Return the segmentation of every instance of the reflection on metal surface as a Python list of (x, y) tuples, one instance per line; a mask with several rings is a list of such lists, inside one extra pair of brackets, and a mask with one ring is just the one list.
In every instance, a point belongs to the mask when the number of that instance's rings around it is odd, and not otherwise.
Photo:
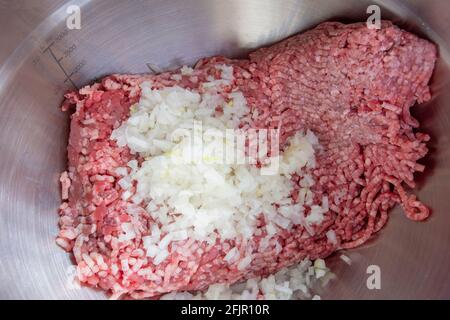
[[(65, 169), (68, 126), (68, 116), (59, 110), (64, 91), (73, 87), (70, 83), (81, 86), (106, 74), (117, 72), (148, 72), (147, 62), (165, 68), (194, 63), (200, 57), (218, 54), (241, 56), (251, 49), (274, 42), (326, 20), (365, 21), (368, 17), (366, 10), (371, 1), (308, 0), (235, 0), (223, 1), (217, 0), (131, 1), (108, 0), (88, 1), (69, 1), (55, 10), (39, 10), (44, 16), (32, 18), (31, 1), (20, 1), (10, 13), (4, 3), (18, 1), (2, 1), (0, 16), (17, 15), (22, 19), (35, 22), (30, 34), (19, 41), (9, 37), (7, 42), (15, 45), (8, 59), (0, 55), (0, 144), (1, 154), (0, 177), (0, 257), (0, 298), (96, 299), (105, 297), (103, 293), (85, 288), (74, 290), (68, 281), (71, 259), (53, 243), (57, 232), (57, 209), (60, 203), (58, 176)], [(450, 298), (450, 289), (448, 279), (450, 239), (450, 203), (447, 192), (450, 188), (450, 109), (446, 105), (450, 98), (449, 68), (450, 22), (445, 16), (450, 8), (448, 0), (373, 1), (381, 7), (382, 18), (391, 18), (402, 27), (430, 38), (439, 44), (441, 57), (434, 78), (432, 87), (434, 100), (414, 110), (425, 131), (432, 135), (431, 153), (425, 160), (427, 167), (426, 173), (418, 177), (418, 196), (433, 209), (433, 215), (425, 224), (408, 221), (395, 209), (388, 225), (374, 240), (363, 247), (346, 253), (352, 260), (351, 267), (344, 263), (337, 254), (328, 260), (339, 279), (320, 292), (324, 298)], [(68, 31), (66, 27), (67, 14), (65, 10), (70, 4), (81, 6), (82, 28)], [(383, 274), (381, 290), (368, 290), (366, 269), (371, 265), (378, 265)], [(51, 53), (44, 51), (50, 45)], [(1, 28), (14, 28), (13, 24)]]

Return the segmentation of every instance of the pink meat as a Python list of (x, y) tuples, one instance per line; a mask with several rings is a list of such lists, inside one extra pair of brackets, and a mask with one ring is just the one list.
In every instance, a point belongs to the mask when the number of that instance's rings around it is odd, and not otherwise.
[[(105, 78), (102, 82), (67, 95), (65, 106), (75, 104), (77, 109), (72, 116), (69, 146), (69, 175), (63, 177), (64, 190), (69, 187), (69, 201), (62, 204), (60, 212), (60, 232), (57, 243), (75, 255), (79, 279), (84, 283), (109, 291), (116, 297), (127, 294), (134, 298), (154, 297), (173, 290), (198, 290), (217, 282), (231, 283), (257, 275), (266, 275), (307, 257), (311, 259), (322, 258), (341, 248), (351, 248), (363, 244), (386, 223), (389, 209), (399, 202), (408, 217), (414, 220), (424, 220), (429, 214), (429, 209), (406, 190), (414, 187), (414, 172), (425, 170), (417, 161), (427, 153), (426, 142), (430, 139), (426, 134), (415, 132), (419, 124), (409, 113), (410, 106), (430, 99), (428, 84), (436, 59), (436, 49), (434, 45), (400, 29), (388, 22), (383, 22), (381, 30), (368, 30), (364, 24), (323, 23), (314, 29), (253, 53), (247, 60), (231, 60), (221, 57), (203, 59), (196, 65), (194, 74), (177, 81), (170, 78), (171, 73), (144, 76), (116, 75)], [(147, 257), (141, 240), (154, 222), (141, 206), (138, 215), (129, 215), (126, 210), (127, 202), (120, 199), (122, 191), (114, 168), (122, 167), (134, 157), (127, 148), (120, 148), (109, 138), (113, 129), (129, 116), (129, 107), (139, 100), (141, 81), (152, 79), (155, 88), (177, 85), (195, 90), (208, 76), (221, 77), (214, 65), (225, 62), (234, 66), (235, 83), (224, 92), (237, 88), (243, 91), (250, 107), (259, 111), (258, 120), (244, 125), (260, 128), (280, 128), (283, 142), (298, 130), (311, 129), (316, 133), (323, 148), (317, 155), (317, 166), (313, 173), (317, 182), (314, 187), (315, 203), (319, 203), (323, 195), (329, 196), (330, 208), (324, 222), (313, 230), (313, 235), (301, 226), (296, 226), (291, 232), (283, 231), (275, 236), (265, 251), (259, 251), (259, 242), (264, 233), (248, 241), (239, 239), (210, 245), (190, 240), (180, 243), (178, 248), (170, 247), (170, 257), (157, 266)], [(237, 270), (238, 262), (230, 264), (224, 261), (224, 257), (232, 247), (238, 247), (242, 256), (253, 254), (252, 264), (243, 270)], [(127, 241), (118, 241), (122, 223), (131, 223), (137, 231), (136, 239)], [(336, 241), (329, 241), (326, 235), (331, 229), (336, 233)]]
[(433, 71), (436, 58), (436, 50), (434, 45), (394, 26), (388, 22), (384, 22), (381, 30), (368, 30), (364, 24), (345, 25), (338, 23), (325, 23), (306, 33), (298, 35), (269, 48), (261, 49), (250, 55), (249, 71), (254, 75), (247, 81), (243, 81), (242, 88), (252, 98), (248, 101), (263, 112), (258, 124), (262, 127), (279, 127), (285, 137), (302, 128), (307, 127), (316, 133), (325, 149), (319, 156), (319, 166), (314, 173), (320, 182), (316, 187), (316, 195), (327, 194), (331, 200), (331, 213), (335, 231), (339, 234), (342, 248), (348, 248), (360, 245), (383, 226), (387, 218), (387, 210), (397, 203), (402, 205), (407, 216), (414, 220), (424, 220), (430, 211), (412, 195), (408, 194), (402, 185), (414, 188), (414, 172), (424, 170), (424, 166), (416, 162), (427, 153), (425, 142), (429, 140), (429, 135), (413, 132), (419, 123), (410, 116), (409, 108), (417, 102), (421, 103), (430, 99), (428, 83)]

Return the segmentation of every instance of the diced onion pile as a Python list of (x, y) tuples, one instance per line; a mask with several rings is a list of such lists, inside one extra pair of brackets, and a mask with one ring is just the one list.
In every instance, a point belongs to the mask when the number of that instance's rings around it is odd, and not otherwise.
[(284, 268), (275, 274), (262, 279), (260, 278), (254, 278), (242, 283), (230, 286), (225, 284), (218, 284), (210, 285), (206, 292), (198, 292), (194, 293), (186, 292), (172, 292), (161, 297), (161, 299), (172, 300), (190, 300), (194, 299), (203, 300), (254, 300), (262, 298), (268, 300), (312, 299), (317, 300), (320, 296), (312, 294), (312, 290), (319, 282), (323, 287), (336, 276), (326, 267), (324, 259), (316, 259), (313, 264), (310, 260), (305, 259), (295, 266), (288, 268)]
[[(279, 171), (273, 175), (261, 175), (260, 170), (254, 164), (224, 161), (224, 154), (233, 148), (237, 158), (245, 156), (245, 149), (230, 143), (225, 134), (227, 129), (237, 129), (239, 125), (250, 113), (243, 94), (238, 91), (224, 94), (217, 88), (229, 84), (233, 77), (232, 67), (220, 65), (222, 79), (204, 83), (202, 93), (176, 86), (153, 90), (151, 81), (143, 83), (140, 101), (132, 107), (129, 119), (113, 132), (111, 138), (117, 141), (119, 146), (128, 146), (133, 153), (137, 153), (146, 160), (140, 165), (134, 160), (128, 164), (130, 168), (118, 168), (117, 172), (124, 176), (118, 183), (125, 190), (122, 195), (123, 200), (130, 198), (136, 204), (144, 203), (148, 212), (156, 223), (151, 226), (151, 234), (143, 238), (147, 256), (154, 258), (154, 263), (159, 264), (168, 257), (170, 243), (190, 239), (215, 243), (217, 239), (224, 240), (252, 237), (262, 232), (257, 227), (257, 219), (263, 214), (267, 235), (260, 243), (262, 252), (276, 232), (301, 224), (313, 234), (311, 226), (322, 221), (324, 213), (328, 211), (328, 198), (323, 198), (321, 206), (312, 204), (313, 196), (310, 188), (314, 183), (313, 177), (302, 171), (315, 166), (314, 149), (318, 147), (318, 141), (312, 132), (299, 132), (288, 140), (288, 144), (279, 158)], [(239, 260), (238, 269), (245, 269), (251, 262), (251, 256), (240, 257), (237, 248), (232, 248), (224, 258), (231, 263)], [(290, 196), (295, 184), (290, 180), (293, 174), (301, 175), (299, 198), (295, 204)], [(132, 229), (125, 228), (123, 237), (130, 240), (134, 237)], [(305, 218), (304, 205), (311, 206), (311, 212)], [(133, 181), (137, 181), (135, 194), (131, 192)], [(199, 139), (194, 138), (200, 129), (204, 134), (199, 134)], [(221, 112), (217, 113), (218, 106)]]

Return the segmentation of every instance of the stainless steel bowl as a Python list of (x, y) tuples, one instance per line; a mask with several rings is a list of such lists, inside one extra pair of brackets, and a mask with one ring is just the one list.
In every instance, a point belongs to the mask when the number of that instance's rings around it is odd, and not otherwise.
[[(15, 299), (103, 299), (106, 295), (92, 289), (74, 287), (69, 280), (73, 272), (71, 257), (55, 245), (54, 240), (57, 233), (57, 209), (60, 203), (58, 176), (66, 167), (66, 148), (68, 133), (68, 115), (61, 112), (59, 108), (64, 91), (74, 86), (81, 86), (108, 73), (123, 72), (132, 73), (148, 71), (148, 63), (167, 69), (184, 63), (191, 64), (201, 57), (217, 54), (240, 56), (257, 47), (275, 42), (326, 20), (355, 21), (367, 19), (366, 9), (372, 2), (380, 6), (382, 18), (391, 19), (400, 26), (430, 39), (439, 45), (440, 58), (433, 80), (433, 101), (416, 108), (414, 112), (421, 122), (423, 130), (430, 133), (433, 139), (430, 143), (431, 151), (425, 161), (427, 168), (425, 173), (417, 177), (419, 197), (433, 209), (432, 218), (422, 223), (408, 221), (398, 208), (393, 210), (388, 226), (363, 247), (344, 253), (352, 259), (351, 267), (339, 259), (340, 252), (329, 258), (329, 264), (339, 278), (321, 291), (323, 298), (347, 299), (410, 298), (450, 298), (450, 196), (450, 108), (446, 105), (450, 98), (450, 31), (450, 1), (390, 0), (386, 1), (336, 0), (227, 0), (132, 0), (26, 1), (0, 0), (0, 151), (0, 298)], [(67, 7), (74, 4), (81, 7), (81, 29), (68, 31), (66, 27)], [(369, 265), (378, 265), (381, 271), (381, 290), (369, 290), (366, 285)]]

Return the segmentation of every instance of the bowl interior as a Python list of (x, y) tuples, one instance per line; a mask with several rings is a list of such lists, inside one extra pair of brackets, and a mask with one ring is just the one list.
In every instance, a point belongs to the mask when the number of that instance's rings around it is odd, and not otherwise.
[[(0, 298), (69, 299), (103, 299), (106, 295), (95, 290), (73, 286), (70, 280), (74, 273), (71, 258), (54, 244), (57, 231), (57, 209), (60, 203), (59, 174), (65, 170), (69, 117), (59, 109), (65, 91), (88, 83), (110, 73), (144, 73), (155, 66), (164, 70), (195, 62), (198, 58), (219, 54), (240, 58), (253, 49), (275, 42), (327, 20), (349, 22), (367, 20), (366, 8), (374, 1), (288, 0), (284, 1), (268, 0), (183, 0), (163, 1), (72, 0), (47, 17), (17, 48), (0, 70), (0, 137), (1, 141), (0, 192), (1, 217), (0, 230), (0, 266)], [(432, 217), (424, 223), (416, 223), (406, 219), (399, 208), (393, 210), (389, 223), (374, 239), (362, 247), (345, 253), (353, 260), (350, 267), (339, 259), (339, 251), (327, 260), (339, 279), (324, 289), (318, 289), (324, 298), (346, 299), (379, 298), (450, 298), (448, 279), (450, 239), (450, 202), (447, 195), (450, 184), (450, 108), (446, 108), (446, 101), (450, 101), (449, 66), (450, 23), (445, 16), (450, 4), (444, 1), (393, 1), (375, 1), (381, 8), (382, 18), (391, 19), (400, 26), (430, 39), (439, 45), (440, 57), (432, 83), (433, 99), (429, 103), (415, 108), (414, 113), (420, 121), (422, 130), (431, 134), (430, 153), (423, 161), (427, 166), (425, 173), (417, 177), (418, 184), (417, 195), (434, 210)], [(371, 265), (379, 265), (382, 275), (382, 290), (370, 290), (366, 287), (367, 269)], [(76, 4), (81, 7), (81, 30), (66, 29), (67, 5)]]

